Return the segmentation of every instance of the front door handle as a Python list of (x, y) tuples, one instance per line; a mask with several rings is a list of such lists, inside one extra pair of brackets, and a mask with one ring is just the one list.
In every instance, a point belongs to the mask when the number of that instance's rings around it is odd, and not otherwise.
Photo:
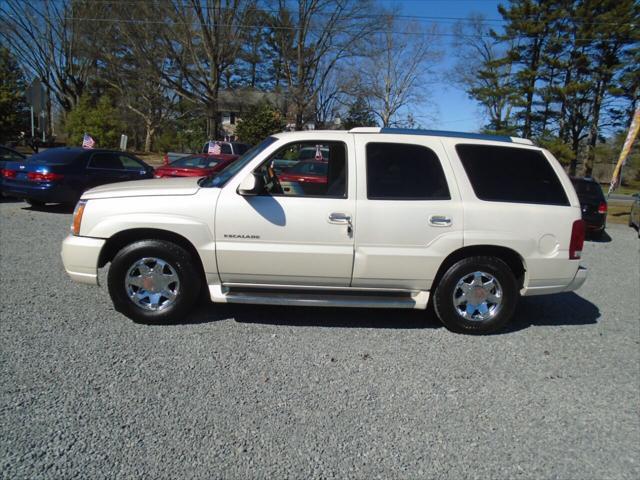
[(329, 223), (338, 224), (345, 224), (350, 225), (351, 223), (351, 216), (347, 214), (343, 213), (339, 213), (335, 212), (336, 213), (330, 213), (328, 217), (328, 219)]
[(452, 222), (452, 218), (442, 215), (433, 215), (429, 217), (429, 223), (431, 226), (442, 227), (446, 227), (451, 226)]

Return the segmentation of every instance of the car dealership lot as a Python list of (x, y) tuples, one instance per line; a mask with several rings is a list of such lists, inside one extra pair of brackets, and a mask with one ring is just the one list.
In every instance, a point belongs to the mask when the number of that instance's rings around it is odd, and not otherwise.
[(204, 305), (181, 326), (139, 326), (114, 311), (106, 289), (71, 283), (63, 270), (58, 250), (72, 219), (69, 210), (53, 207), (38, 212), (21, 202), (0, 202), (0, 326), (1, 330), (0, 469), (2, 478), (72, 477), (225, 478), (346, 478), (405, 478), (428, 477), (463, 478), (637, 478), (640, 474), (640, 273), (638, 240), (635, 231), (615, 224), (609, 227), (610, 242), (587, 242), (584, 255), (591, 276), (579, 292), (521, 300), (514, 326), (504, 334), (482, 337), (454, 335), (419, 311)]

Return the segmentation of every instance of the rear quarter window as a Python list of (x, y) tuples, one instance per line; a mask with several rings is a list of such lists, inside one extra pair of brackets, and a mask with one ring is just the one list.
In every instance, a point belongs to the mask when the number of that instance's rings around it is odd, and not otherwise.
[(487, 201), (555, 205), (568, 206), (569, 202), (563, 187), (555, 172), (542, 152), (537, 150), (518, 148), (481, 145), (458, 144), (456, 150), (476, 195), (479, 199)]

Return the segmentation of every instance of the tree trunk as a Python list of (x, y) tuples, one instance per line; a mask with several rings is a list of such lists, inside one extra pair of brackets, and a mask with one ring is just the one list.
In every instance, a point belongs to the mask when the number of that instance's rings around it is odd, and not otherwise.
[(155, 130), (156, 129), (152, 126), (151, 122), (147, 121), (145, 125), (145, 139), (144, 152), (148, 154), (151, 150), (152, 140)]

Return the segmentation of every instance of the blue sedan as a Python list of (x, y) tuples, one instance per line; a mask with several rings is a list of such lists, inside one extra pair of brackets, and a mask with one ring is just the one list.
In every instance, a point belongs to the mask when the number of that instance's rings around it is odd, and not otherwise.
[(24, 199), (33, 206), (40, 206), (46, 203), (56, 203), (75, 204), (85, 190), (104, 184), (133, 180), (153, 178), (154, 174), (153, 168), (134, 156), (122, 151), (62, 147), (64, 148), (53, 148), (32, 156), (25, 162), (7, 162), (2, 171), (2, 188), (5, 194)]

